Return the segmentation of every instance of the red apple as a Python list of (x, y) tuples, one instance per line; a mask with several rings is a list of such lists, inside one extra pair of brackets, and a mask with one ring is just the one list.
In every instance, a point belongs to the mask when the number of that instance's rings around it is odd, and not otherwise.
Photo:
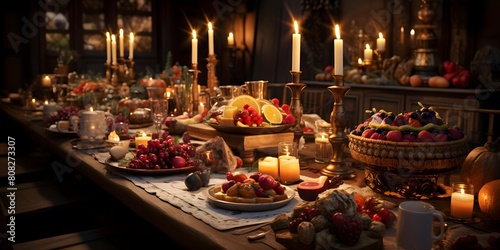
[(262, 174), (259, 178), (258, 182), (261, 188), (265, 190), (272, 189), (275, 185), (275, 179), (271, 176), (267, 174)]

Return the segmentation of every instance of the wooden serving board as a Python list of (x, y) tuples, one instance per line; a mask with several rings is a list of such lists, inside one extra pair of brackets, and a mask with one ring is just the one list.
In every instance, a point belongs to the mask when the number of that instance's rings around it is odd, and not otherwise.
[(187, 127), (187, 131), (190, 136), (202, 140), (209, 140), (217, 136), (221, 136), (230, 148), (235, 150), (252, 151), (256, 149), (263, 148), (274, 147), (278, 146), (278, 142), (288, 141), (292, 142), (294, 136), (293, 132), (287, 132), (268, 134), (250, 135), (238, 134), (234, 134), (219, 132), (210, 126), (201, 122), (196, 124), (189, 124)]

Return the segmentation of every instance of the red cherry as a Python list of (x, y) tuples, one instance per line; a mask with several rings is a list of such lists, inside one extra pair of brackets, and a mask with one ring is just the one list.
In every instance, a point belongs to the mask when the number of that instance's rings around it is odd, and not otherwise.
[(230, 181), (233, 180), (234, 182), (234, 176), (232, 172), (226, 172), (226, 180)]

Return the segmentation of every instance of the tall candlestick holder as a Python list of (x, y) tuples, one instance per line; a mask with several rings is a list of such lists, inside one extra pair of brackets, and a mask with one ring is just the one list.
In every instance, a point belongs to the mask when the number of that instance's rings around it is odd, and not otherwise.
[(109, 82), (107, 83), (111, 83), (112, 75), (112, 64), (110, 62), (106, 62), (105, 64), (106, 68), (106, 80)]
[(350, 179), (355, 177), (356, 175), (352, 168), (345, 163), (343, 159), (344, 148), (346, 147), (349, 141), (345, 131), (348, 119), (343, 106), (343, 99), (346, 93), (350, 90), (350, 86), (344, 86), (344, 75), (337, 75), (333, 74), (334, 81), (334, 85), (327, 88), (334, 95), (334, 105), (330, 117), (330, 121), (332, 128), (332, 133), (329, 138), (329, 142), (332, 144), (333, 154), (329, 164), (321, 170), (321, 174), (328, 176), (340, 175), (344, 179)]
[(291, 92), (290, 112), (294, 117), (296, 121), (295, 125), (290, 129), (294, 134), (293, 143), (294, 153), (297, 158), (299, 158), (298, 152), (300, 139), (303, 135), (303, 129), (305, 125), (303, 121), (302, 122), (303, 107), (301, 103), (300, 98), (302, 90), (306, 87), (306, 84), (300, 83), (300, 79), (301, 71), (290, 71), (292, 78), (292, 82), (285, 85)]
[(119, 80), (119, 68), (118, 64), (114, 64), (112, 65), (111, 66), (112, 72), (113, 72), (111, 76), (111, 85), (115, 87), (118, 86)]
[(213, 54), (212, 55), (208, 55), (207, 62), (207, 91), (205, 92), (208, 92), (209, 96), (215, 96), (215, 89), (218, 85), (218, 81), (216, 75), (216, 67), (217, 61), (216, 56), (217, 55)]
[(386, 51), (378, 50), (374, 50), (374, 53), (377, 57), (377, 66), (380, 71), (381, 69), (381, 75), (383, 75), (383, 71), (382, 73), (383, 68), (384, 52)]
[(188, 113), (192, 113), (193, 115), (198, 112), (199, 100), (198, 80), (198, 76), (199, 72), (197, 68), (197, 63), (192, 63), (192, 69), (188, 70), (188, 71), (191, 75), (193, 81), (192, 84), (192, 104), (190, 112), (188, 110)]

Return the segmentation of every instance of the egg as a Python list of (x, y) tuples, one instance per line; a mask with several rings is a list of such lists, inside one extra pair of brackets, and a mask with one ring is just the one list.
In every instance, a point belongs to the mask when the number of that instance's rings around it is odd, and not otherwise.
[(448, 88), (450, 84), (448, 80), (445, 78), (441, 76), (434, 76), (429, 79), (428, 84), (430, 87), (441, 88)]
[(410, 85), (413, 87), (417, 87), (421, 86), (423, 82), (422, 78), (418, 75), (412, 75), (409, 80), (410, 81)]
[(110, 150), (109, 152), (112, 159), (116, 161), (123, 159), (126, 155), (128, 151), (127, 149), (122, 146), (113, 146)]

